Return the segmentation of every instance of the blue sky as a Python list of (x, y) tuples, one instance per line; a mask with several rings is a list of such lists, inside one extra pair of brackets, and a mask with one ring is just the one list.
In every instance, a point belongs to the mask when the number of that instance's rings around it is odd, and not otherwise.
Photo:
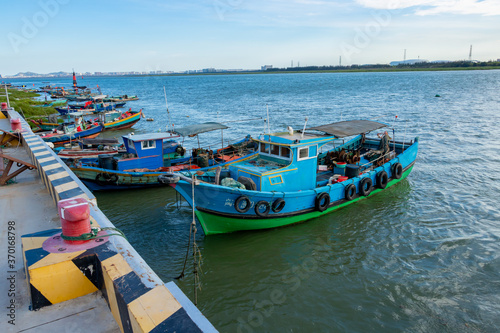
[(41, 0), (36, 1), (11, 1), (2, 3), (2, 27), (0, 35), (0, 75), (10, 75), (26, 71), (43, 73), (75, 70), (79, 72), (112, 71), (134, 71), (203, 69), (210, 67), (232, 69), (256, 69), (263, 65), (282, 67), (293, 65), (337, 65), (342, 55), (342, 65), (374, 63), (387, 63), (394, 60), (402, 60), (405, 48), (408, 57), (432, 60), (459, 60), (468, 58), (469, 48), (472, 43), (474, 60), (500, 59), (500, 0), (335, 0), (199, 0), (187, 1), (131, 0), (111, 1)]

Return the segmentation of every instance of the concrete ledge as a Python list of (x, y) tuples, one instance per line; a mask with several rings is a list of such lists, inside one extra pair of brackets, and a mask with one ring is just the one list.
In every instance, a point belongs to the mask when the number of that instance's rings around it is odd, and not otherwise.
[[(70, 253), (50, 253), (42, 248), (43, 242), (58, 233), (61, 229), (53, 229), (22, 236), (23, 255), (33, 310), (64, 301), (100, 290), (105, 298), (112, 314), (123, 332), (218, 332), (173, 282), (165, 284), (152, 270), (125, 238), (114, 236), (110, 237), (109, 241), (92, 249)], [(23, 120), (22, 142), (34, 165), (38, 166), (38, 172), (56, 205), (59, 200), (80, 197), (87, 199), (91, 204), (91, 221), (93, 226), (114, 227), (98, 207), (94, 196), (48, 146), (41, 138), (33, 134), (27, 123)], [(16, 111), (10, 111), (9, 116), (19, 117)]]

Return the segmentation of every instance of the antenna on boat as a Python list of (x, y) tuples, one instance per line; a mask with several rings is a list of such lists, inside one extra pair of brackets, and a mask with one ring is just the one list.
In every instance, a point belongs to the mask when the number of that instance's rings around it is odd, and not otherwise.
[[(166, 106), (168, 117), (167, 131), (168, 133), (168, 129), (171, 124), (171, 120), (169, 111), (168, 107), (168, 103), (167, 99), (165, 86), (163, 87), (164, 89), (164, 96), (166, 104)], [(172, 132), (173, 130), (173, 124), (172, 126)]]
[(303, 139), (304, 134), (306, 127), (308, 119), (307, 115), (305, 118), (305, 122), (301, 136), (301, 139)]
[(268, 134), (270, 134), (270, 124), (269, 113), (269, 109), (268, 104), (266, 104), (267, 112), (267, 120)]

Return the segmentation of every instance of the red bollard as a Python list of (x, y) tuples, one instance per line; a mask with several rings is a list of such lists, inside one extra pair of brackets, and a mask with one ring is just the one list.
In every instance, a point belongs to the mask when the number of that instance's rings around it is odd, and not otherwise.
[(8, 106), (6, 102), (2, 102), (1, 105), (1, 109), (2, 111), (6, 111), (8, 108)]
[(10, 122), (12, 131), (16, 131), (17, 130), (21, 131), (22, 129), (21, 120), (18, 118), (13, 118), (9, 120), (11, 121)]
[[(77, 237), (91, 232), (90, 217), (90, 210), (88, 201), (82, 198), (73, 198), (59, 201), (58, 204), (58, 208), (61, 221), (62, 231), (62, 235), (70, 237)], [(65, 243), (72, 244), (82, 244), (88, 242), (88, 240), (64, 240)]]

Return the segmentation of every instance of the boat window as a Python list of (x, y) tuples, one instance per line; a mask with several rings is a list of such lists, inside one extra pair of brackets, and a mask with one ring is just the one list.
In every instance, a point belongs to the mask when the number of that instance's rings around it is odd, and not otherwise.
[(276, 155), (279, 156), (279, 152), (280, 146), (275, 145), (271, 145), (271, 153), (272, 155)]
[(286, 147), (281, 147), (281, 152), (280, 156), (288, 158), (290, 158), (290, 149)]
[(270, 148), (269, 146), (271, 145), (264, 143), (260, 143), (260, 152), (267, 153), (269, 153), (269, 148)]
[(149, 149), (156, 148), (156, 141), (154, 140), (148, 140), (146, 141), (142, 141), (142, 149)]
[(309, 158), (309, 147), (298, 148), (298, 160), (306, 159)]

